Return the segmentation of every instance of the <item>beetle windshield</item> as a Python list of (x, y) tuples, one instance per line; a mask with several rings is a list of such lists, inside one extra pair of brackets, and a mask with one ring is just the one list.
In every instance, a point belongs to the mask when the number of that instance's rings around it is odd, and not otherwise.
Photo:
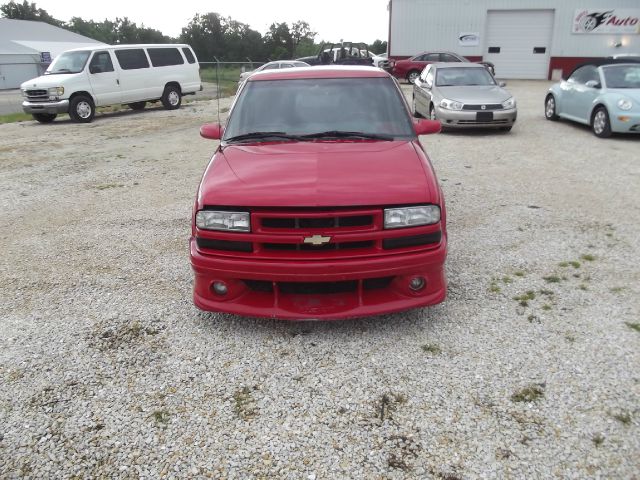
[(640, 64), (636, 65), (616, 65), (608, 66), (603, 68), (604, 75), (607, 88), (640, 88)]
[(454, 67), (450, 68), (438, 68), (436, 76), (436, 86), (466, 86), (489, 85), (495, 85), (496, 83), (494, 79), (491, 75), (485, 68), (477, 67)]
[(70, 52), (65, 52), (58, 56), (48, 68), (45, 74), (79, 73), (83, 70), (90, 53), (89, 51), (72, 51)]
[(376, 136), (411, 138), (415, 137), (412, 123), (401, 94), (391, 78), (376, 77), (372, 78), (323, 78), (250, 81), (242, 91), (234, 107), (225, 131), (225, 140), (259, 132), (277, 132), (281, 135), (297, 136), (314, 135), (324, 132), (332, 132), (342, 139), (345, 132), (359, 133), (372, 138)]

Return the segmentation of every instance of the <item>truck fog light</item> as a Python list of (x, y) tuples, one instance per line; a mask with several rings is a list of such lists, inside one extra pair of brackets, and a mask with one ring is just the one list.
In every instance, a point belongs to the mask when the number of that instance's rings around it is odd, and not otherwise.
[(219, 281), (215, 282), (214, 281), (213, 288), (214, 292), (217, 294), (222, 296), (227, 294), (228, 290), (228, 289), (227, 285), (223, 282)]
[(413, 277), (409, 282), (409, 286), (411, 290), (416, 291), (418, 291), (424, 288), (426, 284), (426, 280), (422, 277)]

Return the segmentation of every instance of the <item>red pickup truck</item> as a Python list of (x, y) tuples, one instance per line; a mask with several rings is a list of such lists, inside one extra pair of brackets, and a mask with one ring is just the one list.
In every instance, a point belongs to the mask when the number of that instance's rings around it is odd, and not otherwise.
[(317, 67), (258, 72), (249, 78), (238, 92), (226, 126), (207, 124), (200, 129), (202, 137), (221, 140), (201, 180), (193, 211), (190, 256), (195, 275), (194, 302), (199, 309), (282, 319), (337, 319), (387, 313), (439, 303), (447, 296), (444, 266), (447, 249), (446, 215), (444, 197), (428, 157), (418, 139), (418, 135), (440, 131), (440, 122), (413, 119), (397, 82), (383, 70), (362, 67)]

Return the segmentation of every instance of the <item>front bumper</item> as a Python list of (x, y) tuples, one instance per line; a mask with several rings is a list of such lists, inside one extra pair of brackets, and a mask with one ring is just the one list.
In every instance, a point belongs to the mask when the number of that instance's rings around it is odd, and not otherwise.
[(640, 134), (640, 113), (621, 111), (610, 115), (611, 131), (619, 133), (631, 133)]
[[(195, 238), (190, 241), (191, 264), (195, 273), (194, 292), (194, 304), (202, 310), (225, 312), (254, 317), (264, 317), (291, 320), (311, 319), (332, 320), (383, 314), (441, 303), (446, 298), (446, 281), (444, 269), (446, 254), (446, 235), (439, 245), (432, 249), (417, 252), (388, 255), (376, 258), (366, 258), (343, 260), (255, 260), (204, 255), (197, 250)], [(425, 277), (426, 286), (415, 293), (408, 287), (409, 280), (417, 276)], [(349, 289), (335, 289), (329, 288), (330, 292), (311, 292), (318, 284), (331, 286), (340, 285), (354, 286)], [(224, 297), (213, 292), (212, 286), (216, 281), (225, 283), (229, 289)], [(255, 289), (256, 284), (269, 287)], [(291, 285), (300, 287), (291, 291)]]
[[(435, 106), (436, 116), (438, 120), (442, 122), (442, 127), (449, 128), (497, 128), (513, 126), (517, 118), (517, 109), (493, 110), (482, 111), (472, 110), (451, 110), (442, 108), (439, 106)], [(480, 119), (478, 114), (485, 114), (492, 113), (492, 119)]]
[(69, 100), (65, 100), (42, 102), (32, 102), (25, 100), (22, 104), (23, 111), (28, 114), (40, 113), (53, 114), (67, 113), (69, 109)]

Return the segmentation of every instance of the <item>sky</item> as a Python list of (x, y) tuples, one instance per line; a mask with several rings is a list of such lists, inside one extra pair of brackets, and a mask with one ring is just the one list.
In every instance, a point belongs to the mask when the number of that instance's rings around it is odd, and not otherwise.
[(74, 16), (96, 21), (126, 17), (138, 25), (160, 30), (163, 34), (174, 37), (180, 35), (182, 27), (186, 26), (196, 13), (216, 12), (223, 16), (248, 24), (254, 29), (264, 34), (271, 23), (278, 22), (292, 23), (299, 20), (308, 21), (313, 31), (318, 33), (315, 40), (337, 41), (341, 39), (348, 41), (372, 43), (375, 39), (386, 40), (388, 33), (388, 23), (387, 0), (322, 0), (318, 1), (298, 0), (183, 0), (176, 2), (139, 2), (128, 0), (111, 0), (98, 2), (83, 0), (35, 0), (36, 6), (47, 11), (51, 15), (59, 20), (68, 21)]

